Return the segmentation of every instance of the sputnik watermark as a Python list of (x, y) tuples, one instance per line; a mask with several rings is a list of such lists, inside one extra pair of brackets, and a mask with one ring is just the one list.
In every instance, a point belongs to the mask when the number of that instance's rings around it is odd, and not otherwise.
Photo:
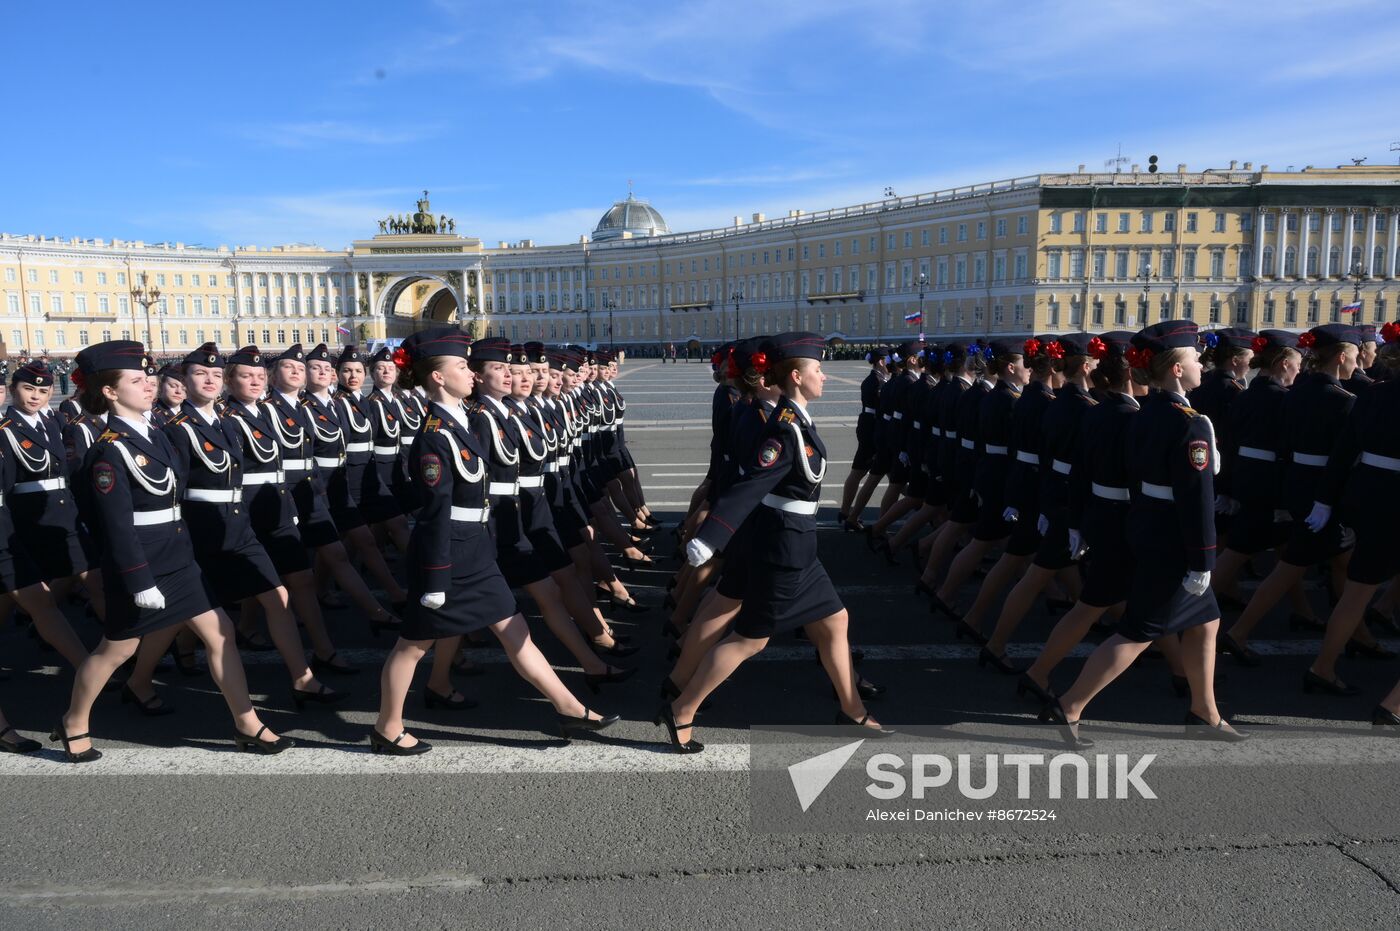
[(887, 801), (908, 797), (923, 801), (931, 791), (953, 787), (962, 798), (981, 801), (996, 797), (1000, 790), (1003, 769), (1014, 772), (1016, 800), (1033, 799), (1032, 776), (1042, 767), (1046, 774), (1045, 799), (1102, 799), (1159, 798), (1142, 776), (1158, 755), (1096, 754), (1091, 761), (1077, 753), (1061, 753), (1048, 758), (1042, 754), (1012, 753), (1006, 754), (986, 753), (979, 760), (971, 753), (954, 755), (915, 753), (908, 759), (908, 777), (904, 772), (906, 758), (894, 753), (878, 753), (866, 760), (867, 792), (872, 798)]

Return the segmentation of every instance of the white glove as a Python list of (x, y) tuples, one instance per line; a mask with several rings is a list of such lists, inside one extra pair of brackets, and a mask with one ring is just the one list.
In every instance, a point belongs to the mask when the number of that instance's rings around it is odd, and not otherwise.
[(1240, 505), (1238, 501), (1227, 495), (1217, 495), (1214, 504), (1214, 510), (1216, 514), (1231, 515), (1237, 514), (1240, 509)]
[(1043, 514), (1039, 514), (1036, 526), (1037, 531), (1041, 536), (1045, 536), (1048, 532), (1049, 526), (1049, 521), (1047, 516)]
[(134, 594), (134, 602), (139, 608), (157, 611), (162, 610), (166, 607), (166, 601), (158, 587), (153, 587)]
[(910, 465), (910, 458), (907, 452), (901, 451), (898, 455), (898, 461), (903, 465), (907, 467)]
[(1343, 549), (1349, 549), (1354, 546), (1356, 537), (1353, 529), (1346, 527), (1342, 527), (1340, 543)]
[(1004, 511), (1002, 517), (1003, 520), (1009, 522), (1016, 522), (1019, 517), (1019, 513), (1017, 509), (1013, 507), (1007, 507)]
[(1312, 509), (1304, 521), (1309, 530), (1314, 533), (1320, 532), (1330, 520), (1332, 508), (1320, 502), (1315, 502)]
[(1209, 588), (1211, 575), (1209, 571), (1202, 572), (1194, 571), (1189, 571), (1183, 580), (1182, 586), (1191, 596), (1200, 596)]
[(420, 597), (420, 605), (429, 609), (434, 610), (440, 609), (445, 603), (445, 592), (433, 592), (426, 593)]
[(687, 560), (693, 567), (699, 567), (709, 561), (714, 555), (713, 549), (701, 540), (693, 537), (687, 544), (686, 549)]
[(1071, 560), (1077, 560), (1085, 553), (1085, 548), (1081, 532), (1075, 529), (1068, 529), (1068, 549), (1070, 554)]

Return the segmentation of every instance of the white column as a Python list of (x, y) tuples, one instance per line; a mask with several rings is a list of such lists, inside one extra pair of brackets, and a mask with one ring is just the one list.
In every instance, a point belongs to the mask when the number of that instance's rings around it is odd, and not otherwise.
[(1276, 251), (1274, 264), (1273, 275), (1276, 279), (1281, 279), (1284, 273), (1285, 263), (1285, 252), (1287, 245), (1287, 230), (1286, 223), (1287, 211), (1281, 208), (1278, 213), (1276, 233)]
[(1344, 242), (1341, 260), (1341, 268), (1334, 271), (1338, 274), (1351, 274), (1351, 257), (1354, 239), (1353, 222), (1353, 211), (1347, 210), (1345, 214), (1344, 227)]
[(1259, 208), (1256, 212), (1254, 227), (1254, 252), (1255, 266), (1254, 275), (1256, 280), (1263, 277), (1263, 260), (1265, 237), (1264, 211)]
[(1374, 248), (1376, 231), (1375, 226), (1377, 211), (1373, 209), (1368, 213), (1366, 225), (1366, 240), (1363, 258), (1363, 266), (1368, 277), (1373, 276), (1376, 271), (1374, 267)]
[(1400, 213), (1392, 212), (1388, 219), (1388, 241), (1387, 250), (1383, 267), (1385, 271), (1385, 276), (1389, 278), (1395, 278), (1397, 274), (1396, 261), (1397, 246), (1400, 246), (1400, 241), (1397, 237), (1397, 233), (1400, 233)]
[(1313, 210), (1310, 208), (1303, 211), (1300, 217), (1300, 238), (1298, 278), (1306, 278), (1308, 274), (1308, 255), (1310, 236), (1310, 219), (1315, 215)]
[[(319, 274), (313, 274), (312, 281), (311, 299), (312, 299), (310, 315), (314, 315), (319, 311), (320, 301), (320, 297)], [(330, 280), (328, 277), (328, 291), (330, 290), (329, 285)], [(302, 314), (307, 315), (304, 309)]]

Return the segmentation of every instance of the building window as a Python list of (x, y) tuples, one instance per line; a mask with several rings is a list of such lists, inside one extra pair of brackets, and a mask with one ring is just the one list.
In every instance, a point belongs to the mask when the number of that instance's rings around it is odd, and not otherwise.
[(1028, 217), (1024, 216), (1017, 217), (1017, 235), (1028, 235)]
[(1262, 251), (1262, 263), (1265, 274), (1271, 274), (1274, 267), (1274, 256), (1275, 254), (1273, 246), (1265, 246)]
[(1263, 323), (1271, 324), (1275, 322), (1275, 301), (1271, 298), (1264, 301), (1263, 318)]
[(1319, 232), (1321, 229), (1321, 216), (1315, 212), (1309, 212), (1307, 216), (1307, 229), (1311, 232)]
[(1118, 213), (1118, 220), (1117, 231), (1121, 233), (1129, 232), (1130, 228), (1130, 213), (1124, 212)]
[(1140, 232), (1153, 232), (1153, 213), (1150, 211), (1143, 211), (1141, 218)]
[(978, 221), (976, 227), (977, 238), (979, 241), (986, 239), (986, 226), (985, 221)]
[(1174, 232), (1176, 226), (1175, 222), (1176, 214), (1169, 211), (1164, 214), (1163, 230), (1166, 232)]
[[(1224, 254), (1222, 250), (1212, 250), (1210, 261), (1211, 265), (1211, 277), (1214, 279), (1219, 279), (1224, 277)], [(1296, 250), (1290, 247), (1288, 251), (1288, 257), (1286, 261), (1296, 266)], [(1288, 273), (1292, 273), (1291, 269)]]
[(1277, 215), (1273, 213), (1265, 213), (1263, 217), (1264, 223), (1263, 228), (1265, 232), (1274, 232), (1277, 227)]
[(1102, 326), (1104, 318), (1104, 306), (1102, 301), (1095, 300), (1092, 305), (1092, 318), (1094, 326)]
[[(997, 238), (1005, 238), (1007, 227), (1005, 218), (996, 219), (995, 234)], [(927, 241), (925, 241), (924, 245), (928, 245)]]
[(63, 301), (61, 295), (51, 295), (51, 312), (55, 314), (63, 314)]
[(1195, 212), (1188, 212), (1186, 215), (1186, 226), (1185, 231), (1189, 233), (1197, 232), (1198, 226), (1198, 214)]
[(1062, 232), (1062, 218), (1060, 212), (1052, 212), (1049, 216), (1049, 232), (1054, 233), (1058, 233)]
[(1085, 217), (1086, 215), (1084, 211), (1076, 211), (1074, 214), (1074, 218), (1073, 231), (1079, 233), (1085, 232)]
[(1226, 231), (1226, 214), (1222, 212), (1216, 212), (1214, 215), (1214, 224), (1213, 231), (1217, 233), (1222, 233)]
[(1097, 233), (1106, 233), (1108, 226), (1108, 214), (1105, 212), (1097, 212), (1095, 216), (1095, 222), (1094, 231)]
[(1049, 301), (1047, 306), (1048, 316), (1048, 326), (1057, 328), (1060, 324), (1060, 306), (1058, 301), (1052, 297)]
[(1127, 308), (1126, 301), (1121, 299), (1115, 299), (1115, 323), (1120, 326), (1126, 325), (1127, 320), (1127, 316), (1126, 312)]
[(1319, 273), (1319, 251), (1317, 247), (1313, 246), (1308, 249), (1306, 260), (1306, 276), (1316, 277)]
[(967, 241), (967, 226), (965, 223), (957, 225), (957, 242), (963, 242)]
[(1298, 213), (1284, 213), (1286, 231), (1295, 232), (1298, 230)]
[(1320, 307), (1319, 302), (1316, 298), (1308, 300), (1308, 309), (1307, 320), (1310, 325), (1314, 325), (1320, 322)]
[(1235, 324), (1242, 325), (1248, 323), (1248, 303), (1244, 301), (1237, 301), (1235, 305)]
[(1297, 301), (1291, 298), (1286, 300), (1285, 305), (1285, 321), (1286, 325), (1292, 326), (1297, 324), (1298, 316), (1298, 312)]
[(1115, 252), (1115, 277), (1120, 280), (1128, 279), (1128, 269), (1129, 253), (1125, 250), (1120, 250)]

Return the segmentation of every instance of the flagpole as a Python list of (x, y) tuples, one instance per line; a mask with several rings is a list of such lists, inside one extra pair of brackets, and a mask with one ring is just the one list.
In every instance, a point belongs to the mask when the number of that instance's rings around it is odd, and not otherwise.
[(925, 291), (929, 281), (927, 274), (920, 272), (917, 282), (919, 289), (919, 324), (920, 328), (919, 337), (920, 342), (925, 341), (924, 301)]

